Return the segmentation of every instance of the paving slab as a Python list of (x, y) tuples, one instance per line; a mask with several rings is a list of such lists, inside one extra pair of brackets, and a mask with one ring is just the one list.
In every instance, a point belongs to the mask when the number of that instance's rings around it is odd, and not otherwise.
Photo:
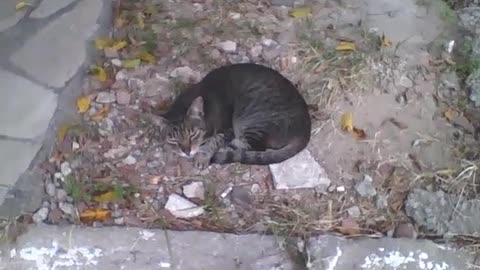
[[(4, 201), (5, 192), (4, 188), (7, 187), (8, 188), (13, 186), (17, 180), (28, 168), (32, 160), (40, 149), (41, 145), (40, 143), (26, 142), (22, 142), (10, 140), (0, 140), (0, 184), (3, 188), (2, 187), (3, 191), (0, 191), (0, 204)], [(4, 196), (1, 196), (2, 192)]]
[(0, 90), (2, 97), (0, 100), (0, 135), (18, 138), (33, 139), (44, 134), (55, 111), (57, 104), (57, 95), (51, 90), (41, 86), (12, 73), (0, 69), (0, 80), (2, 83)]
[(87, 1), (80, 1), (69, 11), (47, 25), (29, 40), (16, 52), (12, 56), (10, 60), (15, 66), (20, 68), (26, 72), (30, 76), (46, 85), (58, 88), (65, 86), (67, 81), (75, 75), (86, 60), (87, 54), (87, 42), (91, 37), (99, 28), (97, 21), (102, 12), (103, 0), (89, 0)]
[(230, 269), (249, 270), (279, 269), (288, 270), (295, 270), (287, 254), (279, 248), (277, 241), (272, 236), (254, 235), (240, 235), (203, 232), (187, 232), (155, 230), (147, 230), (136, 228), (83, 228), (76, 226), (59, 227), (42, 225), (29, 228), (27, 233), (19, 237), (15, 246), (5, 250), (0, 263), (0, 269), (100, 269), (104, 270), (115, 269), (138, 269), (147, 270), (151, 269), (220, 270)]
[(26, 13), (26, 9), (16, 12), (15, 9), (16, 4), (20, 1), (14, 0), (4, 0), (0, 1), (0, 31), (3, 31), (15, 25), (24, 17)]
[(36, 7), (34, 11), (30, 14), (29, 18), (44, 18), (49, 16), (61, 9), (64, 8), (75, 1), (76, 0), (43, 0), (38, 7)]

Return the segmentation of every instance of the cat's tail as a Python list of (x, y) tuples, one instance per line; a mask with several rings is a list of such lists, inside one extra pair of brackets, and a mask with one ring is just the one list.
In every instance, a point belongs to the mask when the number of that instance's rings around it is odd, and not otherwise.
[(253, 151), (241, 149), (229, 149), (220, 151), (215, 154), (211, 161), (212, 163), (221, 164), (236, 163), (240, 163), (250, 165), (266, 165), (278, 163), (282, 162), (292, 157), (301, 151), (307, 146), (309, 139), (301, 137), (294, 139), (288, 144), (282, 148), (278, 149), (269, 149), (265, 151)]

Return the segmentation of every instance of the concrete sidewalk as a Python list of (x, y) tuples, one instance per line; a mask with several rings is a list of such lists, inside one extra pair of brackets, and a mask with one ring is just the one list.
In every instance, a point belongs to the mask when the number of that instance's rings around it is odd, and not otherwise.
[(51, 0), (29, 1), (34, 5), (15, 12), (15, 5), (20, 1), (14, 0), (1, 0), (0, 5), (0, 92), (2, 96), (0, 103), (0, 217), (14, 216), (22, 212), (30, 212), (39, 207), (43, 189), (42, 179), (36, 168), (38, 162), (48, 156), (54, 143), (56, 123), (60, 123), (75, 116), (75, 108), (74, 97), (80, 94), (81, 76), (93, 50), (91, 41), (95, 34), (106, 32), (111, 24), (111, 0)]
[[(29, 231), (18, 239), (16, 245), (3, 250), (0, 262), (0, 270), (7, 269), (13, 270), (18, 269), (100, 269), (104, 270), (117, 269), (137, 269), (226, 270), (234, 269), (245, 270), (271, 270), (275, 269), (290, 270), (310, 269), (317, 270), (351, 270), (358, 269), (381, 270), (399, 269), (412, 270), (420, 269), (451, 270), (468, 270), (463, 253), (453, 251), (428, 241), (386, 238), (380, 239), (349, 240), (339, 237), (327, 235), (309, 239), (305, 242), (293, 239), (289, 252), (282, 248), (285, 238), (255, 234), (243, 235), (224, 234), (204, 232), (181, 232), (157, 230), (147, 230), (136, 228), (83, 228), (75, 226), (58, 227), (42, 225), (31, 227)], [(303, 260), (296, 251), (295, 246), (305, 247)]]

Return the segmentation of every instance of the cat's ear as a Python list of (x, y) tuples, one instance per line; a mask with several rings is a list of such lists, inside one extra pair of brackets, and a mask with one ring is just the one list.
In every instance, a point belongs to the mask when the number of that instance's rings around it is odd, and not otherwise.
[(204, 113), (204, 105), (203, 98), (201, 97), (197, 97), (192, 103), (189, 108), (187, 114), (187, 115), (192, 118), (198, 118), (203, 119)]

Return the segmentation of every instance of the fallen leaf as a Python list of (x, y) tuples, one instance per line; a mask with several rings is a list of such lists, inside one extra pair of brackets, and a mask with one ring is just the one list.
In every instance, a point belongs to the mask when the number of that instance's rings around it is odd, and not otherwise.
[(25, 2), (18, 2), (20, 3), (16, 4), (15, 9), (17, 11), (21, 11), (19, 10), (23, 9), (27, 7), (31, 7), (32, 5), (32, 4)]
[(105, 71), (102, 67), (96, 66), (92, 66), (90, 70), (92, 74), (96, 77), (97, 80), (101, 82), (105, 82), (107, 79), (107, 75)]
[(302, 18), (306, 17), (311, 14), (311, 8), (309, 7), (298, 7), (300, 8), (295, 8), (289, 11), (288, 14), (290, 16), (294, 18)]
[(107, 220), (111, 216), (111, 212), (109, 210), (103, 209), (87, 209), (87, 210), (83, 212), (80, 214), (80, 218), (83, 222), (88, 221), (100, 221), (102, 222)]
[(357, 127), (353, 127), (353, 131), (352, 132), (358, 140), (359, 139), (365, 139), (366, 137), (366, 132), (365, 134), (364, 130), (356, 128)]
[(107, 105), (103, 105), (101, 109), (96, 112), (94, 116), (92, 116), (92, 120), (97, 121), (99, 121), (105, 119), (107, 117), (110, 110), (110, 107)]
[(129, 60), (123, 60), (122, 62), (122, 66), (125, 68), (136, 68), (140, 65), (141, 61), (140, 59), (131, 59)]
[(126, 47), (128, 45), (127, 41), (123, 40), (119, 41), (116, 41), (111, 47), (112, 49), (117, 50), (117, 51), (122, 49)]
[(336, 50), (339, 51), (351, 51), (355, 50), (355, 44), (351, 42), (341, 42), (336, 46)]
[(76, 102), (77, 108), (79, 113), (84, 113), (88, 111), (90, 107), (91, 100), (90, 97), (86, 96), (81, 96), (83, 97), (79, 97)]
[(139, 57), (142, 61), (153, 64), (154, 63), (156, 62), (155, 56), (154, 56), (151, 54), (147, 52), (143, 52), (141, 53), (140, 53)]
[(108, 47), (110, 47), (112, 46), (112, 42), (111, 40), (101, 39), (95, 39), (95, 48), (99, 50), (102, 50)]
[(450, 122), (452, 121), (459, 115), (457, 111), (451, 108), (450, 108), (446, 110), (443, 115), (444, 115), (445, 118)]
[(113, 201), (117, 199), (118, 199), (115, 192), (113, 191), (109, 191), (107, 192), (102, 194), (94, 197), (94, 200), (100, 203), (112, 202)]
[(393, 45), (393, 43), (389, 38), (384, 35), (386, 34), (382, 34), (381, 41), (381, 46), (384, 47), (389, 47)]
[(145, 28), (144, 18), (144, 14), (142, 12), (138, 12), (136, 15), (136, 19), (138, 28), (142, 30)]
[(62, 125), (59, 129), (58, 127), (57, 134), (57, 138), (59, 142), (63, 142), (68, 131), (71, 126), (69, 125)]
[(345, 131), (352, 132), (354, 128), (353, 125), (353, 113), (351, 112), (347, 112), (343, 114), (341, 118), (341, 129)]

